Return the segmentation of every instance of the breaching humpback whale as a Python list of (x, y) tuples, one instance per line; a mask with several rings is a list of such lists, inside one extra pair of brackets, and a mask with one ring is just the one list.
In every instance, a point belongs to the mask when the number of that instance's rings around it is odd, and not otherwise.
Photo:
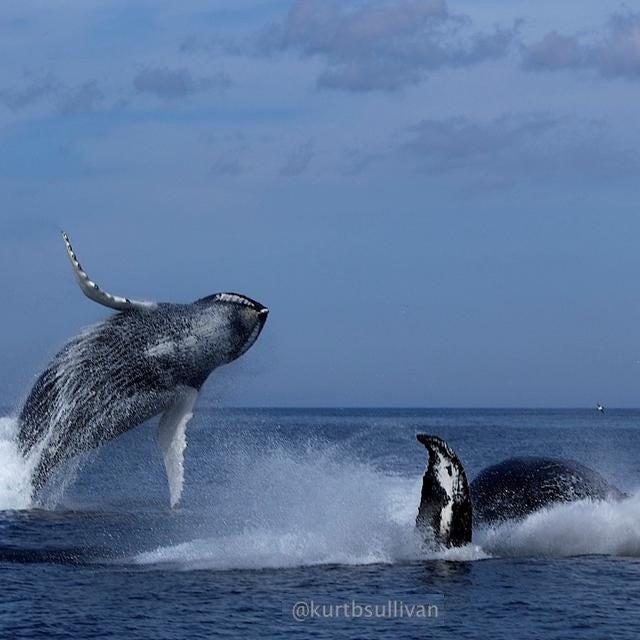
[(416, 438), (428, 450), (428, 462), (423, 478), (420, 504), (416, 523), (425, 540), (448, 546), (461, 546), (471, 542), (473, 525), (497, 523), (504, 520), (524, 518), (529, 514), (551, 504), (585, 499), (600, 500), (624, 498), (624, 494), (593, 470), (575, 461), (541, 457), (527, 457), (511, 458), (482, 470), (469, 485), (464, 468), (457, 455), (443, 439), (420, 433)]
[(157, 436), (167, 473), (171, 506), (179, 501), (183, 483), (183, 457), (186, 444), (186, 427), (201, 387), (212, 371), (244, 354), (256, 341), (267, 319), (268, 309), (253, 299), (234, 293), (217, 293), (187, 304), (145, 302), (108, 294), (91, 281), (81, 266), (67, 235), (62, 234), (75, 277), (83, 293), (91, 299), (118, 312), (75, 337), (57, 354), (36, 381), (19, 415), (18, 442), (21, 452), (33, 466), (32, 484), (35, 492), (42, 487), (57, 464), (83, 451), (96, 447), (162, 412)]

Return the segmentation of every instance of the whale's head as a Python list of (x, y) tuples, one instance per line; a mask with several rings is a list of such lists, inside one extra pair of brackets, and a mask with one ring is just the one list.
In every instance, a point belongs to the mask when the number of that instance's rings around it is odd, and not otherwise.
[(236, 293), (217, 293), (197, 301), (197, 305), (203, 308), (205, 321), (215, 357), (215, 366), (219, 366), (233, 361), (245, 353), (255, 342), (259, 336), (267, 320), (268, 310), (265, 306), (250, 298)]
[(416, 523), (425, 538), (447, 546), (461, 546), (471, 541), (472, 525), (472, 509), (470, 492), (464, 468), (458, 457), (445, 441), (435, 436), (420, 434), (416, 438), (428, 450), (428, 463), (423, 478), (421, 501)]
[(121, 312), (136, 312), (139, 318), (144, 318), (146, 333), (158, 326), (155, 313), (172, 318), (170, 336), (160, 336), (158, 342), (147, 349), (147, 354), (154, 358), (164, 358), (174, 363), (183, 371), (191, 370), (189, 374), (201, 383), (215, 367), (231, 362), (241, 356), (255, 343), (267, 319), (268, 309), (263, 305), (248, 297), (235, 293), (219, 293), (208, 296), (188, 305), (175, 305), (137, 300), (108, 293), (91, 280), (81, 266), (67, 234), (63, 232), (63, 238), (76, 280), (85, 295), (100, 304)]

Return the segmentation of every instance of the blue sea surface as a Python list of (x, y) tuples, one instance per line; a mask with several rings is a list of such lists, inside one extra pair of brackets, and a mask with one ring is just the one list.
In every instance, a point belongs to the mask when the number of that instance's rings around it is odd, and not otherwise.
[[(550, 410), (444, 410), (262, 409), (230, 410), (199, 408), (189, 426), (183, 499), (172, 511), (161, 458), (155, 443), (155, 423), (146, 424), (61, 469), (37, 505), (30, 503), (12, 438), (16, 423), (10, 417), (0, 418), (0, 638), (290, 638), (359, 638), (377, 635), (395, 638), (637, 638), (640, 586), (640, 411)], [(518, 454), (568, 457), (589, 465), (630, 495), (620, 503), (585, 502), (553, 506), (522, 521), (474, 531), (473, 544), (457, 550), (425, 551), (414, 527), (426, 454), (414, 437), (419, 431), (442, 436), (457, 451), (471, 479), (484, 466)], [(409, 616), (423, 605), (429, 616)]]

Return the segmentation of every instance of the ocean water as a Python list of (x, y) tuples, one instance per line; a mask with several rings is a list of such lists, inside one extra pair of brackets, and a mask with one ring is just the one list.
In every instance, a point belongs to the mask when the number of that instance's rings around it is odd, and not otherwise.
[[(8, 415), (0, 420), (0, 638), (9, 638), (308, 638), (361, 638), (378, 634), (395, 638), (636, 638), (640, 585), (640, 411), (609, 411), (603, 416), (592, 410), (227, 410), (199, 408), (189, 426), (185, 488), (179, 508), (171, 509), (153, 421), (61, 469), (37, 504), (29, 502), (29, 477), (14, 445), (15, 421)], [(572, 458), (593, 467), (630, 496), (617, 504), (585, 502), (553, 506), (522, 521), (474, 531), (473, 544), (456, 550), (425, 551), (414, 529), (426, 452), (414, 439), (419, 431), (445, 437), (464, 462), (470, 479), (485, 466), (511, 456), (539, 454)]]

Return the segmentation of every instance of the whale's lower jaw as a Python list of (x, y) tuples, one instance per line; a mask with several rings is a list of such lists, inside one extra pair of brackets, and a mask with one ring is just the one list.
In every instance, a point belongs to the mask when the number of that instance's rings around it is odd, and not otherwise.
[(257, 340), (264, 327), (266, 320), (267, 316), (265, 312), (256, 324), (249, 336), (246, 340), (244, 344), (239, 351), (237, 357), (239, 357), (246, 353), (253, 345)]

